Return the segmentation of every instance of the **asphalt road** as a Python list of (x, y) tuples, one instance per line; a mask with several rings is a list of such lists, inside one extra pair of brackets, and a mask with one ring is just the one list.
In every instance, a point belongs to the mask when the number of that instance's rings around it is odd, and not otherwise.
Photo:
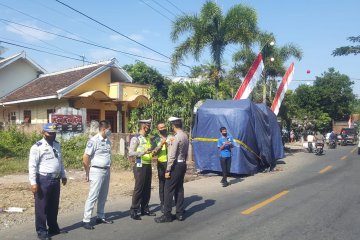
[[(258, 174), (252, 177), (231, 179), (231, 185), (225, 189), (220, 186), (220, 177), (210, 177), (185, 184), (185, 191), (187, 208), (186, 221), (158, 224), (153, 221), (153, 217), (145, 217), (140, 221), (130, 220), (129, 215), (130, 198), (123, 198), (107, 204), (108, 216), (114, 220), (114, 224), (108, 225), (97, 225), (95, 230), (86, 230), (81, 227), (83, 209), (66, 216), (59, 216), (59, 224), (70, 232), (51, 239), (137, 239), (172, 239), (176, 240), (207, 239), (239, 239), (264, 240), (271, 239), (284, 240), (311, 239), (342, 240), (360, 239), (360, 157), (357, 153), (357, 146), (343, 146), (336, 149), (329, 149), (323, 156), (318, 156), (308, 153), (299, 153), (285, 158), (283, 166), (287, 166), (284, 171), (273, 173)], [(29, 223), (0, 232), (0, 239), (36, 239), (34, 228), (34, 223)], [(158, 195), (153, 191), (151, 203), (153, 209), (158, 211)]]

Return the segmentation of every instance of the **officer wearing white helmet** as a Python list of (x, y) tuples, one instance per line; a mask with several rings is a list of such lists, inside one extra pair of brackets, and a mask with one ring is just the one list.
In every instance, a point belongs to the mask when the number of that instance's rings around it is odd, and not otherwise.
[(150, 213), (149, 204), (151, 193), (152, 167), (152, 153), (154, 146), (150, 139), (148, 135), (151, 129), (151, 119), (146, 120), (139, 120), (139, 133), (132, 137), (130, 143), (128, 156), (136, 161), (133, 169), (135, 181), (135, 184), (132, 198), (132, 202), (130, 210), (130, 217), (135, 220), (141, 220), (141, 216), (147, 215), (150, 216), (155, 216), (155, 214), (151, 212)]
[(184, 202), (184, 186), (183, 188), (184, 179), (187, 167), (186, 162), (188, 153), (189, 141), (188, 136), (183, 132), (182, 127), (182, 119), (175, 117), (170, 117), (168, 120), (171, 124), (172, 129), (174, 133), (174, 137), (170, 142), (168, 146), (168, 158), (167, 167), (165, 175), (166, 181), (165, 180), (164, 201), (164, 215), (154, 219), (158, 223), (168, 222), (172, 222), (172, 202), (175, 197), (176, 209), (176, 219), (180, 221), (184, 221), (184, 213), (185, 209)]
[(51, 123), (48, 123), (43, 126), (43, 138), (31, 147), (29, 158), (29, 178), (32, 192), (34, 193), (35, 203), (35, 225), (38, 238), (43, 240), (48, 239), (53, 235), (62, 233), (66, 233), (66, 231), (60, 230), (57, 220), (59, 206), (60, 188), (60, 178), (63, 185), (66, 185), (67, 179), (65, 174), (60, 145), (55, 139), (57, 130), (55, 124)]

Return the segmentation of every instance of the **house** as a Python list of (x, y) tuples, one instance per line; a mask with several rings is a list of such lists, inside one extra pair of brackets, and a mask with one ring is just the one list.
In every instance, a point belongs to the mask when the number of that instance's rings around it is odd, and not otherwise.
[(28, 57), (24, 51), (20, 53), (15, 55), (4, 59), (0, 59), (0, 98), (20, 87), (25, 84), (37, 78), (41, 74), (45, 73), (47, 71), (37, 64)]
[[(106, 119), (111, 123), (113, 132), (124, 133), (128, 132), (127, 124), (130, 110), (136, 108), (143, 106), (149, 102), (148, 85), (132, 84), (132, 79), (117, 63), (116, 58), (106, 61), (74, 68), (52, 73), (42, 74), (0, 98), (0, 122), (20, 124), (22, 123), (35, 124), (42, 124), (48, 122), (50, 114), (55, 113), (58, 109), (67, 108), (73, 108), (81, 110), (85, 114), (81, 115), (87, 124), (92, 120), (98, 120)], [(2, 70), (0, 64), (0, 82), (5, 82), (11, 85), (7, 80), (2, 78)], [(24, 66), (20, 65), (18, 66), (12, 66), (12, 71), (17, 71)]]

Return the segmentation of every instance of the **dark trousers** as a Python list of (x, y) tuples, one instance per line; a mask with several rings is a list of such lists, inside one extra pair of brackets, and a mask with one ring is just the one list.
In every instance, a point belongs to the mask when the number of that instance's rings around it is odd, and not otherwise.
[(139, 210), (144, 211), (149, 209), (149, 206), (148, 206), (151, 194), (152, 167), (151, 164), (143, 164), (142, 167), (138, 167), (135, 165), (133, 170), (134, 172), (135, 181), (135, 185), (132, 198), (131, 213), (139, 213)]
[(172, 203), (174, 198), (175, 198), (176, 210), (176, 214), (183, 214), (185, 206), (184, 205), (184, 186), (183, 188), (184, 179), (186, 171), (186, 163), (175, 163), (175, 164), (172, 169), (171, 173), (171, 177), (165, 181), (164, 196), (164, 214), (168, 216), (171, 214), (172, 208)]
[(222, 170), (222, 174), (223, 178), (222, 179), (223, 181), (227, 181), (227, 176), (229, 175), (231, 167), (231, 157), (220, 157), (220, 163)]
[(60, 180), (52, 178), (48, 176), (37, 175), (38, 192), (34, 194), (35, 200), (35, 222), (36, 230), (38, 234), (47, 232), (47, 224), (50, 233), (59, 231), (59, 227), (57, 222), (58, 210), (59, 206), (60, 188)]
[(163, 205), (164, 203), (164, 194), (165, 180), (165, 175), (167, 164), (167, 162), (158, 162), (157, 165), (158, 174), (159, 184), (159, 194), (160, 204)]

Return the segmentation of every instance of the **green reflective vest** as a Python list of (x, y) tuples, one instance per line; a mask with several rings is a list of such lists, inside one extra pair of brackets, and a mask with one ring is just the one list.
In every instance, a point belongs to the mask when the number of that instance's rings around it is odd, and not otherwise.
[[(158, 155), (158, 161), (161, 162), (167, 162), (167, 146), (168, 145), (164, 144), (161, 149)], [(160, 142), (159, 143), (160, 145)]]
[[(139, 139), (139, 144), (136, 150), (136, 152), (144, 152), (146, 150), (151, 148), (152, 147), (150, 139), (147, 137), (145, 137), (141, 135), (137, 138)], [(153, 154), (149, 153), (141, 156), (141, 160), (142, 164), (151, 164), (152, 156), (152, 155)]]

